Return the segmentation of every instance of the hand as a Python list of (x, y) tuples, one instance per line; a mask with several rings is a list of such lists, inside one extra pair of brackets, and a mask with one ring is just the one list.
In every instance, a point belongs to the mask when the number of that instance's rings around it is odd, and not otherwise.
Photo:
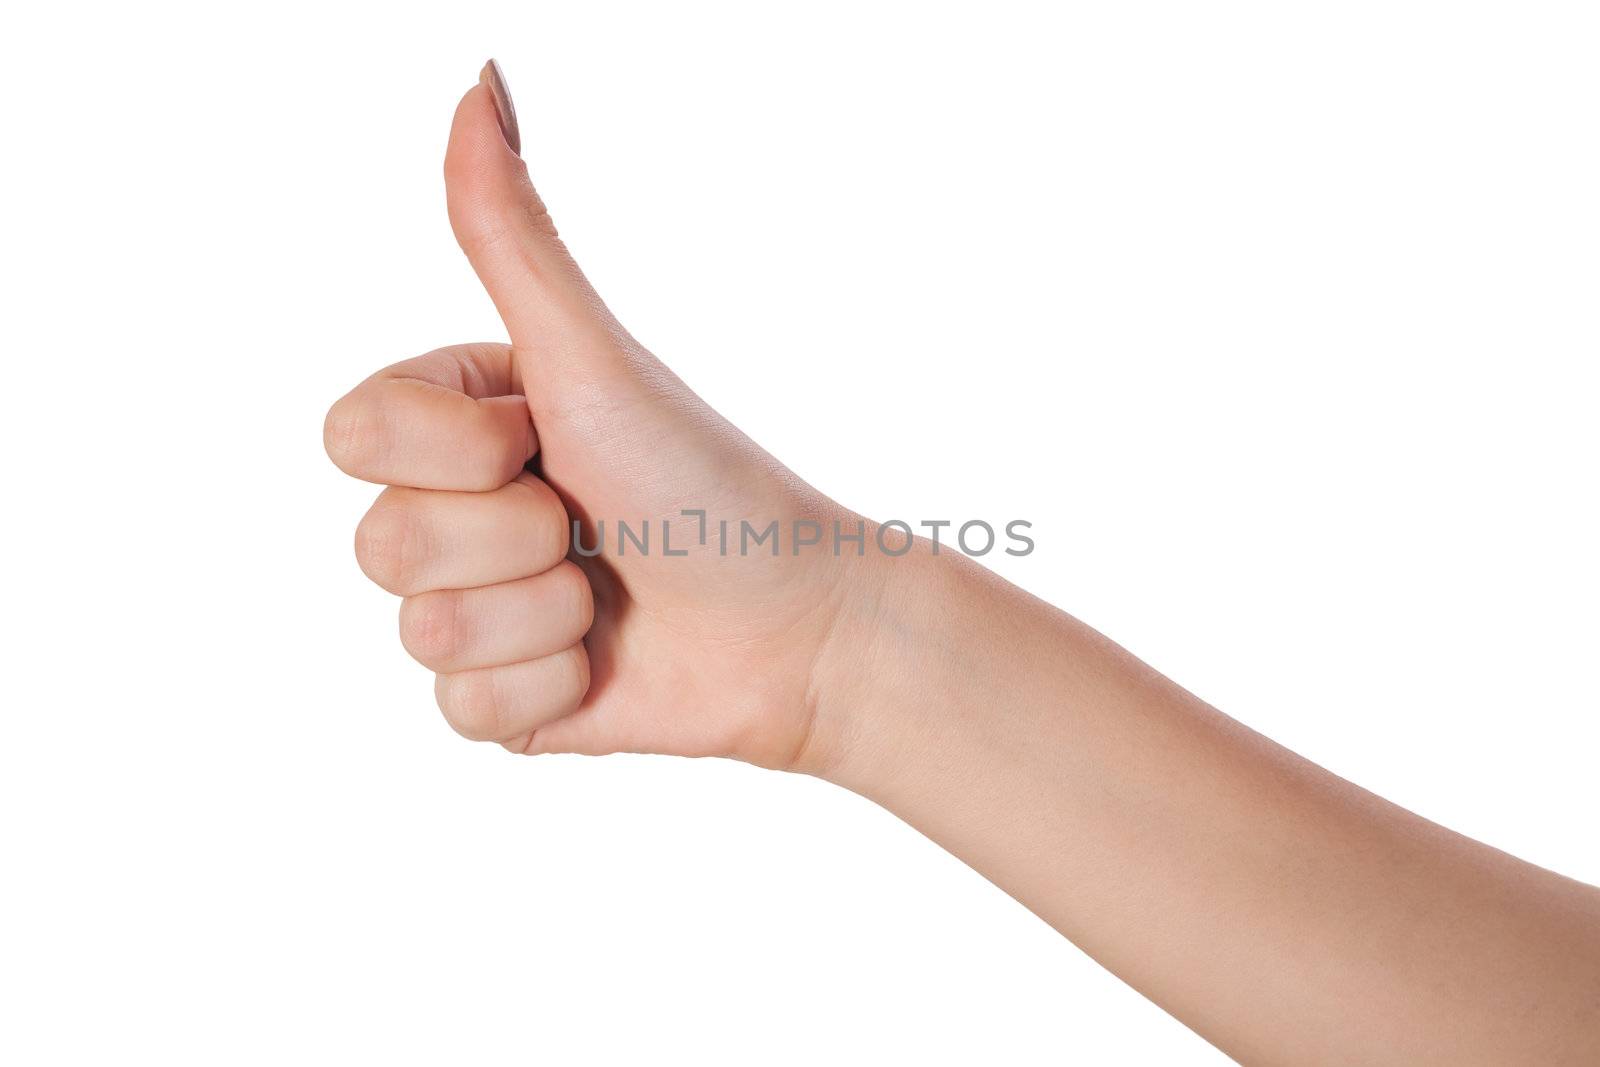
[[(746, 556), (692, 536), (683, 509), (787, 532), (798, 521), (877, 532), (805, 485), (707, 407), (617, 324), (567, 255), (517, 156), (516, 126), (492, 68), (458, 108), (446, 165), (452, 226), (508, 327), (513, 344), (447, 348), (380, 373), (335, 405), (327, 424), (328, 451), (347, 472), (390, 484), (358, 530), (358, 553), (369, 576), (403, 597), (402, 638), (439, 676), (439, 702), (458, 731), (526, 752), (622, 750), (724, 756), (820, 774), (879, 802), (951, 850), (1217, 1046), (1248, 1062), (1595, 1063), (1600, 1052), (1600, 892), (1469, 841), (1372, 796), (1266, 741), (1165, 679), (1094, 631), (950, 552), (935, 561), (925, 543), (900, 561), (828, 550)], [(654, 525), (656, 551), (583, 556), (569, 542), (569, 517), (592, 539), (621, 520)], [(661, 551), (662, 523), (679, 521), (679, 557)], [(536, 450), (546, 481), (522, 470)]]
[[(380, 371), (332, 406), (324, 429), (328, 454), (349, 475), (389, 485), (357, 529), (357, 559), (376, 584), (403, 597), (400, 635), (410, 654), (438, 674), (436, 696), (449, 723), (463, 735), (525, 753), (626, 751), (734, 757), (772, 768), (813, 769), (819, 682), (846, 595), (860, 597), (874, 585), (870, 561), (823, 545), (794, 556), (788, 539), (797, 519), (853, 534), (861, 520), (814, 491), (712, 410), (616, 322), (572, 260), (526, 172), (510, 100), (492, 63), (457, 107), (445, 163), (449, 213), (454, 232), (504, 320), (513, 343), (449, 347)], [(736, 551), (742, 519), (759, 532), (776, 520), (783, 541), (775, 557), (764, 543), (746, 556)], [(649, 554), (617, 542), (619, 520), (637, 534), (649, 520)], [(590, 559), (571, 549), (571, 519), (578, 519), (587, 550), (604, 536), (604, 551)], [(732, 521), (733, 551), (721, 551), (718, 518)], [(685, 509), (706, 511), (707, 542)], [(671, 528), (672, 555), (663, 554), (664, 522)], [(536, 454), (542, 478), (523, 469)]]

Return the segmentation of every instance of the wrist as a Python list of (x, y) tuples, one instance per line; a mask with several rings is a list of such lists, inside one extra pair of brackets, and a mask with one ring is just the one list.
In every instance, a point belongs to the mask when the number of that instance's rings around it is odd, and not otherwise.
[(843, 592), (836, 604), (832, 624), (813, 665), (809, 693), (809, 730), (791, 769), (830, 781), (862, 794), (872, 795), (878, 782), (899, 772), (913, 750), (910, 740), (926, 728), (937, 704), (929, 696), (949, 683), (939, 680), (964, 636), (958, 621), (966, 614), (962, 604), (975, 594), (969, 570), (982, 570), (950, 550), (918, 537), (904, 556), (869, 555), (850, 558), (840, 580)]

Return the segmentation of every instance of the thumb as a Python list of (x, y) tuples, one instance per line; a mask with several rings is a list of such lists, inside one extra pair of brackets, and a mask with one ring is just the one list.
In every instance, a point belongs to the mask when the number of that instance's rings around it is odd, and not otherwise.
[(612, 350), (621, 330), (566, 249), (520, 158), (520, 137), (514, 107), (498, 65), (492, 58), (484, 67), (478, 83), (461, 99), (454, 117), (445, 163), (448, 208), (453, 232), (503, 319), (521, 361), (535, 354), (564, 363)]

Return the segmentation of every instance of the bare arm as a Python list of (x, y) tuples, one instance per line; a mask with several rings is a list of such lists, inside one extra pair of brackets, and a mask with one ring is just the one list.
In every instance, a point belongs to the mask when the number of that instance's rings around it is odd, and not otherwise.
[[(457, 732), (525, 754), (635, 752), (724, 757), (823, 776), (880, 802), (976, 868), (1157, 1003), (1240, 1060), (1281, 1063), (1600, 1063), (1600, 891), (1536, 868), (1413, 816), (1319, 769), (1218, 713), (1086, 627), (954, 554), (833, 553), (829, 544), (774, 543), (771, 552), (700, 535), (685, 514), (756, 530), (841, 527), (862, 539), (863, 520), (804, 483), (713, 411), (623, 329), (581, 274), (529, 180), (509, 96), (492, 65), (458, 105), (444, 170), (455, 234), (505, 322), (512, 343), (453, 346), (382, 370), (334, 405), (325, 427), (329, 455), (349, 473), (387, 486), (357, 532), (357, 557), (377, 584), (402, 597), (401, 639), (436, 675), (437, 701)], [(620, 524), (654, 525), (656, 550), (622, 544)]]
[(976, 868), (1137, 989), (1235, 1058), (1251, 1063), (1600, 1063), (1600, 890), (1531, 865), (1430, 823), (1323, 770), (1224, 716), (1082, 624), (948, 552), (935, 559), (925, 551), (913, 566), (892, 569), (837, 637), (840, 663), (809, 758), (812, 770), (884, 805)]

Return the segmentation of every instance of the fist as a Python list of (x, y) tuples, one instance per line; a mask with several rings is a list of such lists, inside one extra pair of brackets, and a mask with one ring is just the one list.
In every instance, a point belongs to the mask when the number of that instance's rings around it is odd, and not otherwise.
[(437, 674), (436, 696), (448, 722), (463, 736), (524, 751), (538, 728), (575, 710), (589, 688), (589, 662), (582, 640), (593, 619), (594, 601), (587, 577), (567, 556), (570, 525), (562, 501), (547, 484), (522, 468), (537, 449), (531, 419), (524, 398), (513, 394), (510, 348), (502, 345), (466, 345), (437, 351), (378, 373), (335, 404), (326, 420), (325, 445), (336, 464), (355, 477), (389, 484), (356, 529), (356, 557), (362, 569), (378, 586), (401, 597), (400, 638), (412, 656)]

